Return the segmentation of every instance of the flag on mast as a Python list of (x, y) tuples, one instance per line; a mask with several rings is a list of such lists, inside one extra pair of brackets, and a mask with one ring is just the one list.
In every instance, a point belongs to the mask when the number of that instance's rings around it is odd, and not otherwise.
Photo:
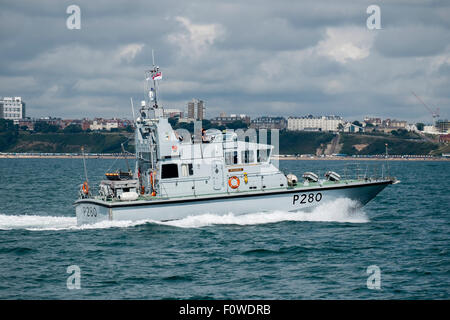
[(161, 80), (162, 78), (162, 74), (161, 72), (157, 72), (153, 74), (152, 79), (155, 80)]

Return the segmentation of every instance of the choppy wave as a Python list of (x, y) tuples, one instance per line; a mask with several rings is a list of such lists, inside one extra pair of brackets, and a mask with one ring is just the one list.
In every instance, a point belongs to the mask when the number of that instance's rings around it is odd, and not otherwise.
[(151, 220), (129, 221), (105, 221), (88, 225), (77, 226), (76, 217), (49, 216), (27, 215), (8, 215), (0, 214), (0, 230), (7, 230), (22, 229), (34, 231), (83, 230), (91, 229), (122, 228), (131, 227), (148, 223), (158, 224), (184, 228), (196, 228), (215, 225), (252, 225), (272, 223), (287, 221), (305, 221), (328, 222), (355, 223), (364, 223), (369, 221), (368, 217), (362, 209), (357, 209), (357, 203), (349, 199), (337, 199), (335, 201), (323, 204), (308, 212), (299, 211), (295, 212), (278, 211), (270, 212), (258, 212), (241, 215), (236, 215), (231, 212), (227, 214), (222, 215), (207, 213), (194, 216), (189, 216), (180, 220), (165, 222), (159, 222)]

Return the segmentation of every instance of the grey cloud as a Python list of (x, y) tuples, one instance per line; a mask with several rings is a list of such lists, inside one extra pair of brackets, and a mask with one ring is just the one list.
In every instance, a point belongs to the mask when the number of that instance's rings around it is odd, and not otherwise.
[(434, 26), (420, 26), (411, 25), (407, 26), (397, 27), (390, 28), (387, 32), (381, 31), (374, 45), (378, 51), (384, 55), (391, 57), (426, 56), (436, 55), (445, 51), (447, 46), (450, 42), (450, 34), (448, 30)]
[[(208, 116), (213, 117), (220, 112), (276, 115), (339, 114), (351, 119), (371, 115), (426, 121), (430, 117), (409, 95), (413, 89), (430, 104), (440, 106), (442, 115), (449, 117), (450, 56), (449, 49), (449, 4), (444, 1), (392, 1), (380, 3), (383, 29), (368, 32), (366, 28), (366, 9), (373, 1), (274, 1), (134, 1), (102, 1), (78, 1), (82, 14), (82, 30), (68, 30), (65, 25), (67, 16), (65, 10), (73, 1), (3, 1), (0, 5), (0, 96), (22, 95), (27, 103), (29, 114), (35, 116), (53, 115), (64, 117), (123, 116), (130, 117), (129, 97), (139, 100), (145, 96), (143, 81), (144, 69), (151, 65), (151, 50), (155, 48), (155, 56), (164, 73), (160, 88), (162, 103), (172, 108), (183, 108), (195, 96), (206, 101)], [(190, 23), (191, 31), (180, 20)], [(121, 55), (126, 45), (130, 47)]]

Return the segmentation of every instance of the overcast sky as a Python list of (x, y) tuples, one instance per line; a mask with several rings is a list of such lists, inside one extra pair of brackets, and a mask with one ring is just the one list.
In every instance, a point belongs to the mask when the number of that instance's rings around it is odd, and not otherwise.
[[(169, 1), (45, 1), (1, 0), (0, 8), (0, 96), (22, 96), (27, 104), (27, 115), (32, 117), (51, 116), (66, 118), (96, 117), (131, 117), (130, 96), (138, 104), (144, 97), (144, 69), (151, 67), (151, 49), (155, 50), (155, 58), (163, 73), (163, 79), (160, 83), (160, 101), (164, 107), (186, 109), (187, 101), (197, 98), (205, 100), (207, 117), (217, 116), (219, 112), (248, 114), (253, 117), (260, 115), (275, 115), (290, 116), (336, 114), (350, 120), (371, 116), (430, 122), (432, 117), (410, 92), (415, 91), (431, 108), (440, 108), (441, 118), (450, 118), (450, 1), (403, 0), (375, 1), (273, 1), (249, 0), (231, 1)], [(365, 9), (373, 3), (381, 8), (381, 30), (369, 30), (365, 22), (369, 16)], [(66, 25), (68, 5), (77, 4), (81, 10), (81, 29), (69, 30)]]

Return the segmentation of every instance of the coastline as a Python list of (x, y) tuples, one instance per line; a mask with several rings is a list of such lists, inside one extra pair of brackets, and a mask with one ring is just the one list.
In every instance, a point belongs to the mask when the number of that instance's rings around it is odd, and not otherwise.
[[(327, 157), (310, 156), (304, 157), (286, 156), (280, 155), (282, 156), (272, 156), (272, 160), (304, 160), (308, 161), (313, 160), (327, 160), (350, 161), (427, 161), (450, 161), (450, 158), (442, 157), (427, 157), (421, 156), (415, 157), (407, 156), (409, 157), (395, 156), (386, 158), (384, 157), (362, 157), (340, 156), (325, 156)], [(39, 154), (17, 153), (4, 153), (0, 155), (0, 159), (82, 159), (83, 155), (79, 154)], [(130, 159), (135, 159), (134, 155), (125, 156), (122, 154), (86, 154), (84, 157), (88, 159), (114, 159), (120, 157)]]
[[(84, 155), (76, 154), (40, 154), (0, 154), (0, 159), (82, 159)], [(125, 156), (121, 154), (96, 154), (94, 155), (90, 154), (86, 154), (83, 158), (90, 159), (113, 159), (121, 157), (134, 160), (135, 156)]]
[(402, 156), (392, 157), (360, 157), (343, 156), (335, 157), (337, 156), (319, 157), (315, 156), (311, 157), (297, 157), (289, 156), (283, 157), (273, 157), (273, 159), (280, 160), (303, 160), (307, 161), (314, 160), (326, 160), (349, 161), (450, 161), (450, 158), (440, 157), (400, 157)]

